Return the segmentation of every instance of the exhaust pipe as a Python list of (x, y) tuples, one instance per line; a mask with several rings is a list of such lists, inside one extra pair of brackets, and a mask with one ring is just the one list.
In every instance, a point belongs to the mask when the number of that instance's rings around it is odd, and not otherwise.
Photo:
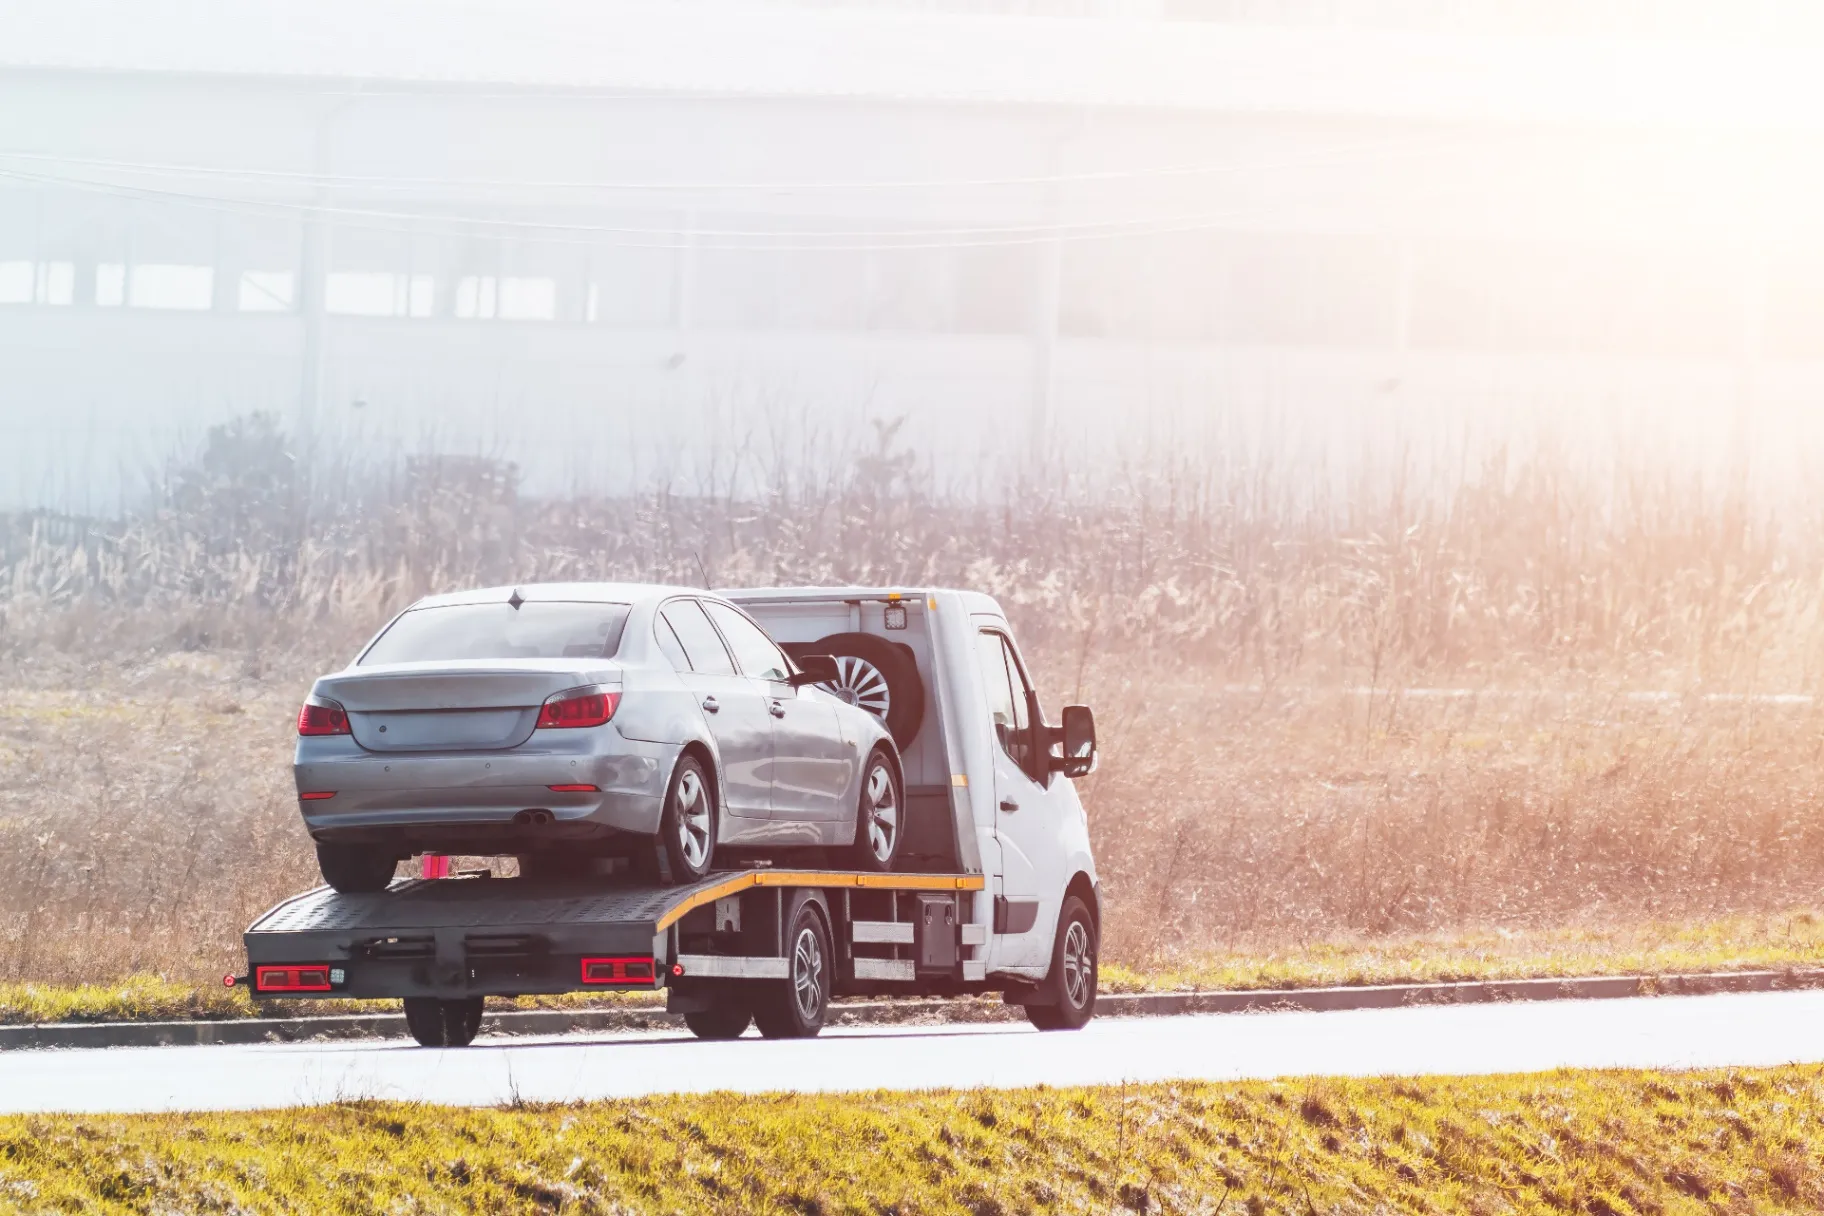
[(541, 826), (551, 823), (554, 817), (549, 810), (540, 808), (521, 810), (513, 818), (514, 824), (521, 826)]

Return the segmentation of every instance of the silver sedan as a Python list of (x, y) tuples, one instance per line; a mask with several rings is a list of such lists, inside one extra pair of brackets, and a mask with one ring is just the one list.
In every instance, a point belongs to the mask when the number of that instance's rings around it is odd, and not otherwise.
[(420, 852), (518, 855), (523, 873), (572, 874), (618, 857), (661, 882), (690, 882), (708, 872), (716, 855), (805, 848), (842, 849), (856, 869), (890, 871), (900, 848), (904, 799), (898, 752), (882, 722), (815, 685), (836, 678), (835, 661), (821, 655), (792, 660), (740, 609), (713, 594), (681, 588), (620, 584), (547, 584), (479, 590), (425, 598), (394, 618), (345, 670), (318, 679), (300, 711), (294, 773), (302, 812), (327, 883), (342, 891), (383, 890), (400, 860)]

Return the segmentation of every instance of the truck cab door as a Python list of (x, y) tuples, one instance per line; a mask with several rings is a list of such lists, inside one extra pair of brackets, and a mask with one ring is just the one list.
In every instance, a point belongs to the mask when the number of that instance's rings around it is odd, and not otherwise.
[(989, 970), (1048, 967), (1068, 860), (1065, 817), (1074, 812), (1049, 781), (1047, 757), (1033, 755), (1029, 713), (1031, 684), (1004, 621), (978, 615), (976, 636), (977, 660), (988, 703), (994, 761), (995, 833), (1001, 853), (999, 889), (995, 891), (993, 936), (988, 959)]

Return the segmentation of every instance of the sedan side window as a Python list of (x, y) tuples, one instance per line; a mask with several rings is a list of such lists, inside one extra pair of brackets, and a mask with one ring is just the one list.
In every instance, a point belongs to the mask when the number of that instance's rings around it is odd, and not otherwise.
[(676, 671), (683, 672), (691, 671), (691, 665), (687, 655), (673, 628), (661, 614), (655, 621), (654, 630), (657, 643)]
[(735, 674), (735, 667), (723, 642), (701, 607), (694, 600), (675, 600), (665, 606), (661, 614), (662, 620), (670, 625), (687, 657), (690, 670), (703, 674)]
[(751, 620), (730, 606), (708, 600), (706, 607), (736, 657), (743, 672), (749, 676), (783, 682), (790, 677), (790, 664), (774, 642)]

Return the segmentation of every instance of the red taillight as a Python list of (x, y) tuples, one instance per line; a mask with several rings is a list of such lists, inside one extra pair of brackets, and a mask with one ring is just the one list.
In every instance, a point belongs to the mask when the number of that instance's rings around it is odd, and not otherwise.
[(256, 968), (254, 989), (259, 992), (321, 992), (332, 991), (329, 964), (262, 966)]
[(308, 791), (299, 793), (300, 800), (305, 801), (309, 801), (326, 800), (335, 797), (336, 791)]
[(593, 784), (578, 784), (559, 784), (549, 785), (548, 789), (554, 792), (600, 792), (599, 787)]
[(583, 984), (625, 984), (652, 985), (656, 983), (656, 971), (652, 956), (634, 956), (630, 957), (585, 957), (581, 959), (580, 979)]
[(556, 694), (543, 703), (536, 724), (536, 728), (577, 728), (601, 726), (611, 719), (618, 705), (620, 693), (591, 689), (579, 689)]
[(330, 701), (316, 702), (308, 701), (300, 707), (297, 723), (297, 733), (301, 736), (323, 736), (346, 735), (351, 733), (346, 711), (341, 705)]

